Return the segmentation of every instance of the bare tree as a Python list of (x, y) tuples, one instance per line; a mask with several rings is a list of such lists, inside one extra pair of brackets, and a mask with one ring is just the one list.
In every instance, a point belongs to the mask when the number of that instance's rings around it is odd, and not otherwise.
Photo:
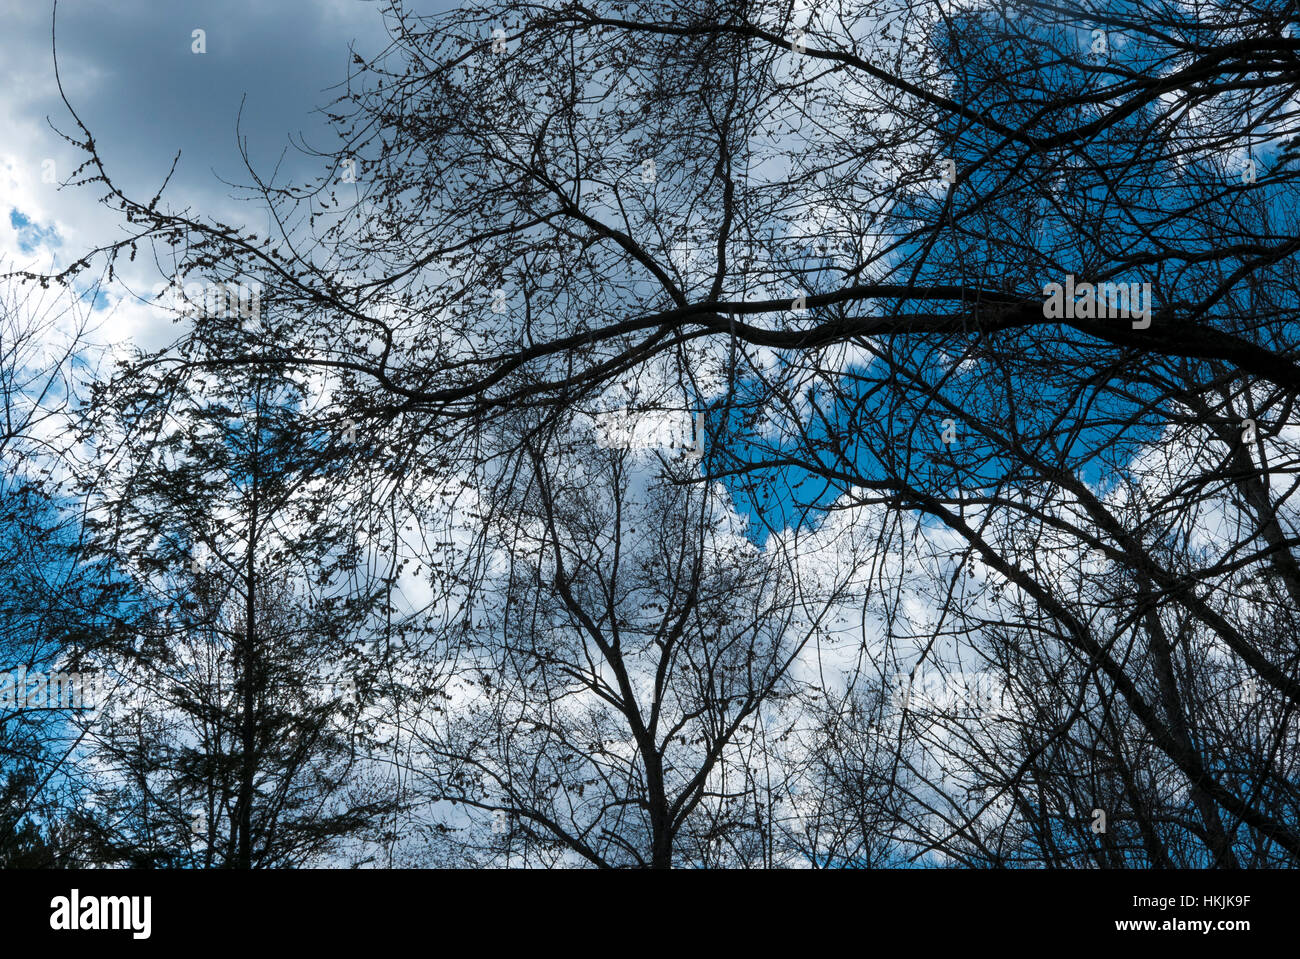
[[(357, 421), (385, 451), (394, 485), (479, 483), (503, 500), (486, 514), (532, 516), (533, 578), (514, 583), (500, 618), (468, 631), (462, 662), (493, 677), (478, 708), (423, 740), (436, 756), (434, 795), (515, 814), (538, 851), (551, 839), (592, 862), (668, 865), (697, 826), (713, 761), (676, 759), (649, 723), (659, 699), (631, 695), (631, 669), (612, 633), (627, 597), (602, 559), (616, 543), (555, 465), (572, 418), (609, 406), (622, 379), (652, 380), (655, 408), (707, 412), (706, 452), (669, 527), (639, 523), (645, 551), (699, 529), (721, 489), (754, 517), (755, 538), (845, 517), (870, 529), (869, 653), (852, 689), (826, 689), (812, 761), (791, 759), (822, 791), (783, 827), (758, 830), (819, 861), (937, 854), (962, 864), (1119, 865), (1292, 865), (1299, 854), (1293, 709), (1299, 689), (1293, 409), (1297, 392), (1296, 70), (1300, 49), (1286, 8), (1263, 0), (1217, 5), (1203, 17), (1167, 4), (1026, 3), (956, 11), (945, 4), (649, 0), (603, 9), (576, 2), (501, 2), (428, 19), (391, 7), (392, 50), (358, 68), (334, 114), (343, 141), (318, 182), (290, 186), (252, 177), (281, 231), (267, 238), (123, 196), (79, 117), (72, 138), (88, 151), (86, 174), (134, 229), (58, 279), (152, 244), (217, 280), (262, 276), (296, 322), (222, 350), (201, 316), (179, 346), (185, 369), (213, 373), (258, 364), (328, 378), (335, 422)], [(633, 738), (637, 757), (607, 760), (640, 786), (606, 809), (537, 792), (555, 779), (566, 792), (613, 773), (588, 750), (561, 762), (516, 702), (563, 698), (573, 670)], [(892, 701), (891, 682), (923, 673), (991, 674), (1009, 713)], [(708, 596), (704, 549), (656, 572), (660, 591), (683, 599), (638, 627), (642, 635), (691, 625)], [(761, 680), (740, 712), (706, 699), (714, 742), (732, 742), (774, 687)], [(731, 630), (772, 623), (761, 602), (733, 589)], [(699, 640), (654, 650), (667, 676), (688, 648), (710, 667)], [(623, 802), (643, 811), (640, 836), (609, 825)], [(791, 623), (756, 659), (806, 640)], [(609, 717), (554, 734), (597, 738)]]

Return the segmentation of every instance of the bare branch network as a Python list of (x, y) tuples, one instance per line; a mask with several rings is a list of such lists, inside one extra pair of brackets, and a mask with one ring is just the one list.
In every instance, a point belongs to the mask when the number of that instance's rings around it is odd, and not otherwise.
[[(318, 864), (652, 867), (1276, 867), (1300, 865), (1300, 503), (1300, 169), (1300, 44), (1292, 2), (1110, 3), (905, 0), (646, 0), (471, 3), (437, 17), (385, 0), (388, 49), (354, 61), (329, 114), (337, 146), (299, 157), (319, 173), (290, 179), (248, 165), (240, 195), (267, 211), (268, 233), (127, 189), (70, 94), (59, 130), (85, 157), (66, 183), (114, 212), (121, 234), (53, 270), (8, 270), (0, 337), (6, 419), (4, 660), (34, 673), (74, 666), (112, 680), (94, 711), (36, 711), (0, 698), (3, 765), (17, 813), (0, 820), (0, 861), (260, 867)], [(34, 358), (36, 303), (93, 282), (177, 315), (178, 335), (164, 350), (113, 350), (87, 374), (84, 339)], [(45, 418), (74, 430), (75, 442), (46, 442)]]

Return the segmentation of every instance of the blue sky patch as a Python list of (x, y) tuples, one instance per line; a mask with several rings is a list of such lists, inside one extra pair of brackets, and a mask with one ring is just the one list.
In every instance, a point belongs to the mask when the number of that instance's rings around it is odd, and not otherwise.
[(61, 246), (62, 240), (54, 226), (42, 227), (35, 223), (27, 216), (15, 208), (11, 208), (9, 219), (12, 226), (18, 235), (19, 247), (24, 253), (34, 253), (40, 245), (53, 249)]

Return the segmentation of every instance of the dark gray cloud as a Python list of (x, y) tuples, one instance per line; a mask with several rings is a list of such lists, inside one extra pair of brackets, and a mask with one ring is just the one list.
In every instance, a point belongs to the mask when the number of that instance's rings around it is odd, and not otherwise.
[[(367, 0), (62, 0), (56, 9), (59, 68), (70, 100), (96, 137), (113, 175), (136, 194), (152, 195), (179, 149), (182, 158), (168, 195), (174, 203), (226, 206), (222, 199), (231, 191), (216, 178), (248, 182), (237, 146), (236, 123), (243, 100), (242, 132), (258, 170), (270, 170), (293, 135), (320, 147), (330, 145), (328, 125), (317, 110), (332, 101), (346, 77), (351, 45), (364, 55), (381, 50), (388, 39), (378, 3)], [(0, 18), (8, 25), (0, 39), (0, 121), (9, 127), (2, 142), (24, 163), (39, 164), (43, 158), (56, 158), (62, 178), (76, 161), (76, 151), (61, 143), (44, 118), (67, 130), (70, 122), (55, 85), (51, 38), (52, 3), (0, 0)], [(193, 53), (194, 30), (204, 30), (206, 53)], [(302, 159), (292, 149), (286, 160), (291, 171), (304, 169)], [(61, 218), (69, 215), (66, 190), (57, 205)], [(75, 200), (89, 204), (96, 198), (84, 189)], [(451, 6), (444, 0), (427, 5), (430, 12)]]
[[(261, 205), (235, 202), (231, 185), (251, 182), (238, 147), (237, 121), (255, 169), (267, 177), (284, 155), (278, 182), (323, 174), (324, 164), (290, 147), (291, 137), (323, 150), (337, 144), (321, 110), (339, 95), (354, 50), (366, 57), (381, 51), (390, 43), (380, 2), (359, 0), (60, 0), (56, 10), (53, 0), (0, 0), (0, 263), (40, 270), (68, 263), (122, 232), (120, 214), (100, 204), (100, 185), (60, 187), (86, 157), (50, 127), (77, 132), (58, 91), (51, 37), (52, 21), (57, 20), (58, 72), (70, 102), (94, 135), (111, 176), (126, 193), (142, 201), (154, 196), (179, 150), (181, 159), (165, 195), (167, 205), (263, 231), (268, 220)], [(141, 299), (167, 268), (143, 258), (121, 265), (109, 296), (78, 287), (74, 294), (95, 305), (99, 342), (160, 348), (177, 335), (170, 316)], [(427, 0), (420, 13), (449, 10), (454, 0)], [(194, 53), (194, 30), (202, 30), (205, 52)]]

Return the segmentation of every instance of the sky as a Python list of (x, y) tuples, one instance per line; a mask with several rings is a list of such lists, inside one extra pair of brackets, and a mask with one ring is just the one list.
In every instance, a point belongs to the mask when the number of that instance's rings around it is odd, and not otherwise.
[[(337, 96), (354, 49), (364, 56), (382, 51), (388, 41), (379, 2), (365, 0), (59, 0), (56, 21), (59, 71), (68, 99), (96, 138), (110, 173), (132, 197), (148, 200), (161, 185), (178, 150), (181, 158), (166, 194), (173, 208), (189, 207), (214, 218), (260, 226), (266, 221), (263, 211), (238, 200), (226, 182), (250, 183), (238, 148), (236, 125), (243, 101), (242, 131), (255, 167), (268, 175), (284, 153), (283, 175), (305, 170), (306, 158), (290, 146), (290, 138), (320, 147), (332, 143), (321, 109)], [(0, 259), (11, 266), (46, 267), (118, 234), (121, 227), (111, 211), (99, 205), (97, 186), (61, 186), (85, 157), (51, 127), (71, 133), (76, 129), (59, 95), (51, 40), (54, 0), (0, 0)], [(163, 346), (174, 331), (164, 313), (132, 302), (101, 298), (96, 304), (101, 338), (115, 342), (128, 338), (145, 347)], [(423, 14), (450, 8), (452, 0), (428, 0), (411, 5)], [(201, 30), (205, 52), (197, 54), (195, 30)], [(141, 274), (146, 290), (158, 276)]]

